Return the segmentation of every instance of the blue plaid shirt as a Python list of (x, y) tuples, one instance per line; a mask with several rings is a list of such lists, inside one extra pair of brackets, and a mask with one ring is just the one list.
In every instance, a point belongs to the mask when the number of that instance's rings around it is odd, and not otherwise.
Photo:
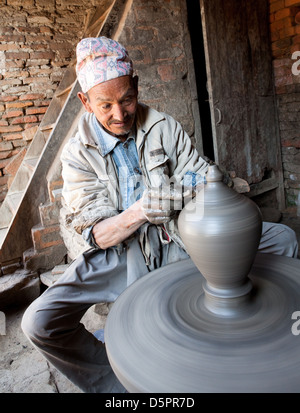
[(104, 156), (111, 152), (115, 164), (117, 169), (119, 180), (119, 191), (120, 189), (119, 198), (119, 211), (125, 210), (139, 199), (140, 199), (144, 190), (143, 177), (140, 169), (137, 150), (135, 142), (135, 136), (133, 133), (129, 135), (125, 142), (121, 142), (118, 138), (114, 137), (106, 132), (98, 122), (95, 116), (93, 116), (93, 125), (98, 138), (98, 143), (102, 150)]

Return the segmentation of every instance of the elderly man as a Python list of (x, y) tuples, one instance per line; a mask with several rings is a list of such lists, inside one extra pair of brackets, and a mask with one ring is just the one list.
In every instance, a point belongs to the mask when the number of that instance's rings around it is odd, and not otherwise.
[[(115, 376), (109, 364), (104, 345), (85, 329), (80, 320), (89, 307), (98, 302), (113, 302), (128, 285), (153, 270), (167, 264), (188, 258), (177, 228), (176, 204), (180, 206), (191, 193), (191, 188), (204, 182), (208, 164), (199, 155), (179, 123), (169, 116), (138, 103), (138, 79), (133, 74), (132, 63), (125, 49), (117, 42), (104, 37), (83, 39), (77, 46), (77, 74), (82, 90), (78, 95), (86, 110), (79, 122), (77, 135), (66, 144), (61, 157), (64, 183), (63, 192), (64, 201), (69, 210), (68, 221), (73, 227), (92, 246), (72, 263), (62, 277), (33, 303), (24, 314), (22, 328), (32, 342), (52, 364), (85, 392), (121, 392), (126, 391)], [(297, 257), (297, 244), (294, 232), (280, 224), (264, 223), (259, 251)]]

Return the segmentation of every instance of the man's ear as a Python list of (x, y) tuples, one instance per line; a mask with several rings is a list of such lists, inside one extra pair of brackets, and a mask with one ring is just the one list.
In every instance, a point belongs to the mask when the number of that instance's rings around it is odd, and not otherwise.
[(85, 108), (88, 112), (92, 113), (93, 111), (90, 105), (89, 100), (87, 95), (82, 92), (78, 92), (77, 95), (77, 96), (80, 100)]

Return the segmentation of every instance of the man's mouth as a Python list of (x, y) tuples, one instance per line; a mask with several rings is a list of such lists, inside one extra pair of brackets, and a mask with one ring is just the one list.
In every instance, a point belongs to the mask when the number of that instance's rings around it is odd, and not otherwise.
[(122, 121), (112, 121), (109, 126), (123, 127), (124, 127), (128, 126), (131, 122), (132, 121), (132, 117), (128, 116), (130, 117), (128, 117)]

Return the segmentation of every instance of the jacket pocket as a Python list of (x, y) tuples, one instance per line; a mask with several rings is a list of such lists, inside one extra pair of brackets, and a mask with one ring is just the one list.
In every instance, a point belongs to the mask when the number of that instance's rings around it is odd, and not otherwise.
[(169, 158), (163, 151), (163, 149), (161, 153), (159, 150), (155, 150), (150, 152), (149, 162), (147, 164), (147, 168), (149, 171), (153, 171), (156, 168), (163, 168), (168, 167), (167, 163), (168, 165)]
[(152, 151), (152, 157), (150, 151), (150, 156), (146, 166), (147, 169), (151, 187), (158, 187), (166, 182), (166, 178), (169, 178), (169, 157), (165, 154), (163, 150), (160, 153), (157, 149), (156, 151)]

